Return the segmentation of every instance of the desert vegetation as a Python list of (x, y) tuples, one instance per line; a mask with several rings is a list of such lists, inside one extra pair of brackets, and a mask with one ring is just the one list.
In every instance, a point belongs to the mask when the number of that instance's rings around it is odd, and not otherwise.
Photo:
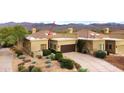
[(22, 26), (18, 25), (17, 26), (9, 27), (4, 27), (0, 28), (0, 45), (3, 47), (8, 47), (16, 45), (19, 47), (19, 46), (21, 42), (19, 41), (22, 41), (24, 38), (28, 33), (27, 29)]

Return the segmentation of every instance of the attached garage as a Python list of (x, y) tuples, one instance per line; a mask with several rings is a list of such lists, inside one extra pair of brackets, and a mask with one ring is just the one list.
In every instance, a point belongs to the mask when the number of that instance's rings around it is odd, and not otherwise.
[(75, 51), (75, 44), (72, 44), (68, 45), (61, 45), (61, 52), (66, 53), (67, 52), (71, 52)]
[(76, 45), (77, 39), (75, 38), (52, 38), (50, 42), (52, 46), (53, 45), (57, 45), (53, 48), (57, 51), (60, 51), (64, 53), (69, 52), (74, 52), (76, 49)]

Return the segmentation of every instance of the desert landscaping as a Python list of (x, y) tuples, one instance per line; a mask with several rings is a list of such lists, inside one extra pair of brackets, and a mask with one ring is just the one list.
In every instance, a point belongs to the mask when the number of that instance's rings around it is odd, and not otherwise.
[[(52, 59), (48, 56), (32, 57), (23, 52), (24, 53), (18, 56), (16, 55), (18, 54), (16, 54), (14, 49), (10, 49), (12, 52), (14, 56), (14, 59), (12, 64), (12, 68), (14, 72), (86, 72), (88, 70), (86, 69), (82, 69), (84, 70), (79, 69), (82, 67), (80, 65), (76, 63), (72, 63), (72, 65), (70, 64), (66, 64), (65, 68), (64, 66), (63, 68), (61, 65), (61, 62), (57, 61), (59, 60), (53, 59)], [(29, 70), (32, 68), (35, 67), (34, 71), (33, 70)], [(68, 67), (66, 67), (66, 66), (68, 65)], [(68, 60), (70, 60), (69, 58)]]

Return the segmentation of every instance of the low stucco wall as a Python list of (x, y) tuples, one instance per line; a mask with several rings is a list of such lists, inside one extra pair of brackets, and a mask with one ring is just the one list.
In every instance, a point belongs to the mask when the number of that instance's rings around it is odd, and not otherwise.
[(48, 49), (48, 40), (38, 40), (34, 41), (31, 41), (31, 51), (33, 52), (41, 50), (41, 44), (46, 44), (46, 48)]
[(124, 54), (124, 40), (119, 40), (121, 41), (116, 41), (116, 53), (119, 54)]

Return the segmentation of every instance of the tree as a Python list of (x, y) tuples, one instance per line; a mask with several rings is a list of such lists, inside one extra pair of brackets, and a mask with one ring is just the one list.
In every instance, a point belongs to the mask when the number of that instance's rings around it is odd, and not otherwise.
[(82, 50), (85, 46), (86, 42), (82, 40), (78, 40), (77, 44), (78, 52), (82, 52)]
[(18, 48), (20, 48), (23, 40), (24, 38), (28, 33), (27, 29), (22, 26), (18, 25), (14, 27), (13, 35), (16, 37), (16, 41), (18, 41), (16, 43)]
[[(0, 28), (0, 44), (3, 46), (10, 46), (9, 43), (12, 42), (10, 41), (14, 39), (11, 39), (12, 35), (13, 29), (12, 27), (2, 27), (4, 28)], [(8, 41), (9, 41), (9, 42), (8, 43)]]
[(0, 28), (0, 45), (6, 47), (12, 46), (16, 44), (17, 44), (18, 48), (19, 47), (21, 43), (25, 36), (26, 34), (27, 36), (28, 32), (23, 26), (17, 25), (18, 26), (10, 27), (6, 27)]

